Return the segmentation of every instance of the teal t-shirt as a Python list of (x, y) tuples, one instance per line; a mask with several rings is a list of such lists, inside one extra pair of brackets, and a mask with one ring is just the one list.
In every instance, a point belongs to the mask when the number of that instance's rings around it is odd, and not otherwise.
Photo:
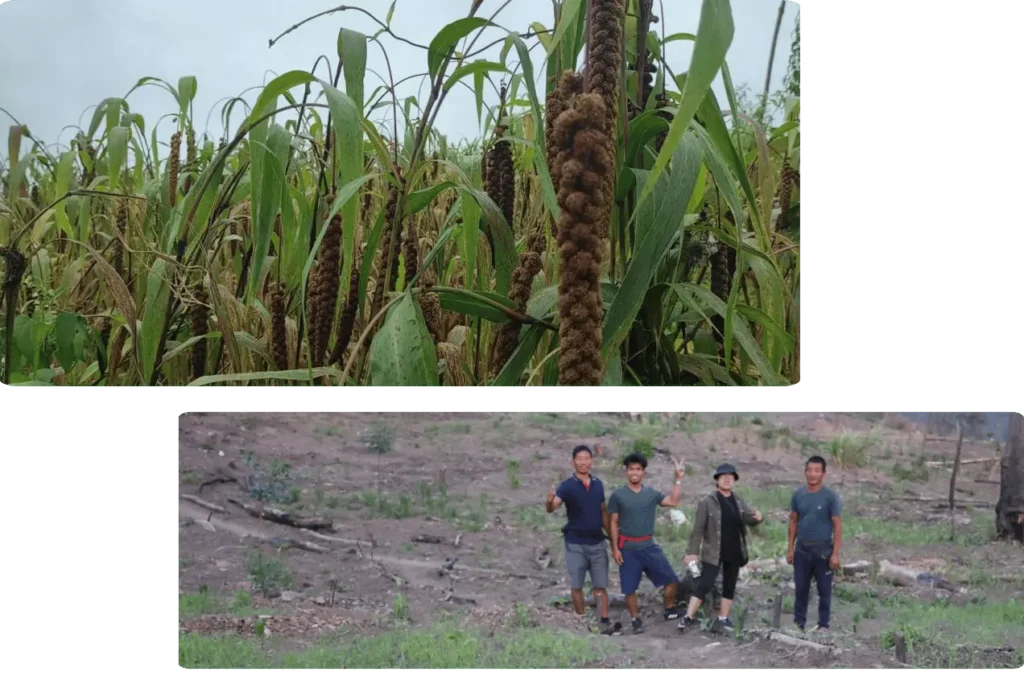
[(801, 543), (831, 543), (833, 539), (832, 517), (842, 517), (842, 503), (840, 497), (828, 487), (823, 486), (816, 492), (811, 492), (805, 487), (800, 487), (793, 492), (791, 503), (791, 511), (798, 513), (797, 541)]
[[(653, 536), (657, 509), (666, 495), (651, 487), (643, 486), (639, 492), (632, 491), (627, 485), (615, 490), (611, 496), (607, 508), (609, 514), (618, 514), (619, 534), (628, 537)], [(638, 550), (653, 544), (653, 538), (643, 541), (626, 541), (622, 550)]]

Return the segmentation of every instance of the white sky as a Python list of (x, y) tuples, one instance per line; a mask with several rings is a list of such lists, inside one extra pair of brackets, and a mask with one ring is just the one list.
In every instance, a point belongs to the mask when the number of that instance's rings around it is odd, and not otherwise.
[[(194, 106), (197, 128), (218, 139), (222, 133), (219, 118), (222, 101), (288, 70), (309, 70), (318, 56), (328, 55), (333, 68), (337, 61), (337, 33), (342, 26), (371, 35), (378, 27), (365, 14), (348, 11), (317, 19), (268, 48), (268, 40), (306, 17), (342, 4), (339, 0), (138, 0), (11, 0), (0, 5), (0, 103), (40, 140), (67, 143), (75, 132), (65, 125), (88, 125), (93, 107), (106, 97), (122, 97), (142, 76), (161, 77), (176, 86), (180, 76), (195, 75), (199, 84)], [(736, 33), (727, 58), (736, 87), (746, 82), (754, 93), (762, 90), (779, 2), (775, 0), (731, 0)], [(426, 45), (441, 27), (467, 13), (472, 0), (398, 0), (391, 26), (395, 34)], [(472, 91), (458, 86), (447, 98), (437, 119), (437, 127), (452, 140), (479, 136)], [(551, 26), (551, 0), (513, 0), (495, 22), (524, 34), (534, 20)], [(666, 34), (696, 31), (701, 0), (663, 0), (664, 17), (657, 1), (654, 12), (662, 18)], [(133, 92), (128, 105), (146, 118), (147, 134), (160, 117), (178, 110), (169, 93), (154, 86)], [(425, 52), (382, 35), (396, 79), (425, 70)], [(773, 69), (772, 91), (782, 87), (798, 5), (787, 2)], [(387, 76), (386, 64), (378, 46), (369, 44), (365, 91), (368, 96), (381, 81), (368, 70)], [(667, 56), (675, 74), (687, 70), (692, 42), (671, 42)], [(366, 8), (384, 21), (391, 0), (349, 0), (343, 4)], [(402, 97), (412, 94), (425, 101), (423, 79), (416, 79), (399, 88)], [(485, 0), (479, 15), (488, 17), (501, 3), (497, 0)], [(503, 35), (491, 28), (479, 45)], [(237, 106), (232, 118), (232, 127), (241, 122), (243, 114)], [(721, 102), (725, 101), (720, 77), (714, 86)], [(13, 123), (1, 112), (0, 130)], [(535, 72), (544, 73), (540, 58), (535, 56)], [(327, 78), (322, 62), (316, 75)], [(169, 130), (168, 120), (163, 120), (160, 131)], [(383, 109), (370, 117), (383, 117)], [(538, 46), (531, 55), (543, 54)], [(245, 97), (253, 103), (254, 92)]]

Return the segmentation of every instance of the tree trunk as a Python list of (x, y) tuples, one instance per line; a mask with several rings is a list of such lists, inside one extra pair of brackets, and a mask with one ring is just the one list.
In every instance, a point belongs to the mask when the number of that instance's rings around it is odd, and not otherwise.
[(951, 538), (955, 541), (955, 502), (956, 482), (959, 472), (961, 464), (962, 445), (965, 431), (958, 420), (957, 427), (958, 439), (953, 467), (950, 480), (949, 499)]
[(1001, 538), (1012, 537), (1024, 543), (1024, 415), (1011, 412), (1006, 447), (1001, 463), (1001, 484), (999, 501), (996, 506), (996, 523), (997, 535)]

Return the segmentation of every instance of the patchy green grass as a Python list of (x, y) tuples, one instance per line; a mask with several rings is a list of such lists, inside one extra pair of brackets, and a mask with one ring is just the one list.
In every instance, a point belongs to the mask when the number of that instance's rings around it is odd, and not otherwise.
[(514, 625), (491, 637), (487, 632), (460, 626), (449, 617), (427, 628), (394, 630), (380, 635), (334, 644), (324, 644), (299, 652), (280, 652), (265, 640), (229, 636), (207, 637), (191, 634), (179, 635), (179, 664), (186, 668), (496, 668), (508, 669), (531, 668), (572, 668), (596, 661), (622, 648), (614, 642), (601, 636), (580, 636), (569, 632)]
[[(971, 546), (982, 545), (991, 540), (993, 529), (980, 518), (972, 515), (972, 524), (957, 528), (955, 541), (951, 541), (950, 529), (947, 523), (928, 524), (903, 522), (880, 518), (852, 516), (844, 511), (843, 525), (844, 543), (867, 538), (871, 543), (915, 547), (944, 544), (953, 544), (961, 546)], [(855, 537), (863, 534), (867, 536), (859, 539)]]
[(535, 413), (526, 415), (527, 422), (541, 427), (551, 432), (573, 434), (585, 437), (599, 437), (618, 432), (622, 428), (615, 424), (592, 419), (579, 419), (572, 416), (564, 416), (560, 414), (553, 414)]
[(909, 664), (920, 667), (1017, 667), (1024, 663), (1023, 650), (1017, 649), (1015, 653), (991, 654), (982, 649), (1019, 647), (1021, 632), (1024, 628), (1024, 602), (1016, 599), (994, 602), (990, 602), (982, 598), (963, 605), (954, 605), (946, 598), (927, 603), (903, 597), (899, 602), (893, 604), (887, 613), (894, 621), (878, 636), (882, 649), (893, 649), (896, 633), (902, 633), (907, 643)]
[(519, 506), (514, 509), (513, 516), (513, 521), (516, 526), (529, 528), (535, 531), (544, 532), (557, 532), (566, 521), (564, 511), (558, 511), (548, 514), (544, 507), (539, 504), (535, 506)]
[(179, 596), (179, 616), (188, 617), (222, 613), (227, 613), (237, 616), (248, 616), (273, 613), (270, 608), (255, 608), (250, 593), (243, 590), (235, 591), (230, 598), (211, 594), (206, 586), (202, 586), (197, 593), (186, 593)]
[(870, 452), (881, 440), (874, 434), (863, 435), (845, 432), (837, 437), (830, 439), (826, 446), (826, 453), (831, 457), (831, 461), (839, 468), (866, 467), (870, 461)]
[(472, 429), (469, 423), (447, 422), (429, 425), (425, 429), (425, 434), (432, 440), (439, 436), (446, 435), (465, 435), (470, 434)]

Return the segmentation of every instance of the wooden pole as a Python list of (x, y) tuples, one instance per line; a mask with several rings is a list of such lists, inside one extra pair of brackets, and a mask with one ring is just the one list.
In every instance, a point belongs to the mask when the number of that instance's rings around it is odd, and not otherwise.
[(957, 438), (958, 438), (953, 468), (950, 482), (949, 499), (951, 540), (955, 540), (955, 502), (956, 482), (961, 463), (962, 445), (964, 432), (959, 419), (957, 419)]
[(773, 620), (772, 624), (774, 629), (779, 629), (781, 626), (781, 619), (783, 604), (783, 590), (779, 588), (774, 605)]

